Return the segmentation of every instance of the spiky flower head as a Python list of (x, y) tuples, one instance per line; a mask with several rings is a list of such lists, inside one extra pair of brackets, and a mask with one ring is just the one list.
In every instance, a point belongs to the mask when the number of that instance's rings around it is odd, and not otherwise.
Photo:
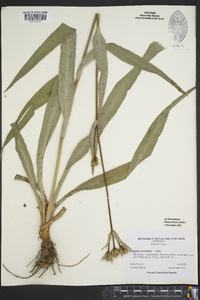
[[(128, 252), (132, 252), (132, 249), (121, 240), (118, 235), (114, 230), (113, 230), (109, 233), (108, 238), (106, 245), (101, 249), (107, 248), (107, 252), (105, 254), (102, 258), (102, 260), (104, 260), (112, 262), (115, 257), (116, 259), (119, 255), (120, 254), (122, 256), (128, 253)], [(111, 251), (110, 252), (111, 244), (111, 239), (113, 242), (113, 247)], [(117, 242), (119, 247), (118, 249), (115, 245), (115, 242)]]
[(105, 260), (109, 262), (109, 261), (112, 262), (113, 261), (113, 257), (110, 251), (107, 251), (104, 255), (101, 260)]

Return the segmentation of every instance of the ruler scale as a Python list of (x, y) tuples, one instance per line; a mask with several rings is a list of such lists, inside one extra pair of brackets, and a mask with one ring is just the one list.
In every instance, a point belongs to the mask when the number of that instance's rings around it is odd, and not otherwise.
[(198, 300), (198, 287), (194, 286), (171, 286), (173, 285), (167, 286), (161, 286), (131, 285), (123, 286), (109, 286), (105, 287), (105, 289), (102, 293), (102, 300), (121, 300), (130, 299), (139, 300), (143, 299), (156, 300), (163, 300), (167, 298), (170, 300)]

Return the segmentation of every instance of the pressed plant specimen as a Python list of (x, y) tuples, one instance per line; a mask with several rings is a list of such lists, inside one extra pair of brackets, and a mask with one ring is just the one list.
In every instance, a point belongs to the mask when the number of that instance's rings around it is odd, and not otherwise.
[[(192, 92), (195, 86), (186, 92), (162, 71), (149, 61), (165, 48), (157, 42), (151, 43), (142, 58), (131, 51), (113, 43), (106, 43), (100, 29), (100, 15), (96, 13), (81, 62), (75, 75), (76, 47), (76, 30), (64, 24), (54, 31), (34, 53), (16, 76), (7, 89), (8, 90), (20, 79), (27, 74), (30, 70), (56, 47), (60, 45), (60, 52), (59, 73), (42, 87), (27, 103), (13, 124), (4, 143), (3, 148), (14, 138), (17, 152), (24, 168), (26, 175), (16, 175), (15, 179), (27, 182), (32, 189), (36, 199), (40, 215), (40, 223), (39, 236), (41, 240), (41, 248), (33, 263), (30, 278), (40, 271), (40, 276), (50, 267), (55, 275), (54, 264), (60, 265), (55, 247), (50, 236), (51, 225), (65, 214), (66, 208), (60, 208), (61, 204), (67, 199), (80, 191), (104, 188), (106, 192), (107, 206), (110, 225), (110, 230), (102, 259), (111, 262), (120, 255), (123, 255), (133, 250), (122, 241), (115, 230), (112, 219), (109, 195), (109, 185), (115, 184), (126, 179), (141, 162), (150, 156), (165, 126), (169, 113), (178, 103)], [(105, 128), (115, 115), (126, 97), (127, 93), (136, 81), (142, 70), (155, 74), (165, 80), (180, 92), (180, 96), (168, 105), (153, 121), (130, 161), (111, 170), (107, 170), (104, 164), (103, 147), (101, 143), (101, 136)], [(95, 75), (95, 114), (93, 123), (88, 131), (88, 135), (80, 141), (74, 149), (59, 179), (59, 172), (61, 157), (66, 154), (62, 151), (73, 105), (75, 93), (84, 68), (94, 61), (96, 69)], [(34, 115), (34, 111), (38, 109), (46, 104), (41, 131), (39, 136), (36, 157), (36, 175), (26, 142), (20, 132)], [(91, 154), (92, 178), (82, 183), (72, 190), (68, 191), (63, 197), (59, 198), (60, 192), (69, 172), (74, 165), (85, 156), (89, 150)], [(60, 118), (62, 119), (62, 123), (56, 160), (51, 191), (48, 196), (44, 185), (43, 170), (44, 158), (47, 147)], [(118, 81), (106, 99), (105, 98), (107, 79), (109, 74), (107, 53), (108, 51), (127, 64), (133, 67), (122, 79)], [(94, 170), (99, 163), (102, 168), (102, 174), (94, 177)], [(92, 39), (93, 48), (90, 52), (87, 50)]]

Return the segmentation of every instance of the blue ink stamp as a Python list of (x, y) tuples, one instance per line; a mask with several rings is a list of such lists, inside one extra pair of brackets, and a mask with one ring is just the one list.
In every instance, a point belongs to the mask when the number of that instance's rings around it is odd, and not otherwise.
[(168, 23), (168, 26), (170, 33), (171, 31), (172, 37), (176, 43), (179, 43), (183, 41), (187, 34), (188, 30), (188, 24), (186, 19), (184, 15), (178, 10), (177, 9), (171, 16)]

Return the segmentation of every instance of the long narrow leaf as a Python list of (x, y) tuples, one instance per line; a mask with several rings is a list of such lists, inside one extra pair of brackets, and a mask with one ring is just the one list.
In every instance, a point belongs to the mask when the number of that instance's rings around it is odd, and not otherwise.
[[(18, 174), (17, 173), (14, 179), (15, 180), (22, 181), (27, 183), (30, 184), (29, 181), (30, 180), (26, 177)], [(37, 184), (37, 188), (40, 193), (39, 187)], [(47, 203), (47, 198), (45, 198), (46, 200)]]
[[(127, 94), (128, 90), (130, 90), (134, 83), (137, 79), (141, 71), (141, 69), (137, 67), (135, 67), (116, 84), (107, 99), (106, 102), (102, 108), (102, 110), (100, 116), (100, 132), (104, 131), (103, 130), (109, 122), (114, 116), (123, 102)], [(164, 50), (163, 46), (156, 42), (152, 42), (149, 46), (143, 57), (146, 61), (150, 61), (152, 59), (159, 53)]]
[[(133, 157), (131, 161), (113, 169), (106, 172), (107, 185), (111, 185), (126, 179), (129, 174), (145, 159), (150, 156), (157, 142), (159, 137), (163, 131), (165, 125), (170, 111), (176, 105), (193, 91), (195, 87), (192, 88), (175, 100), (161, 112), (151, 125), (148, 130), (139, 146), (135, 152)], [(61, 204), (65, 199), (74, 194), (80, 191), (84, 190), (88, 190), (95, 189), (103, 187), (105, 184), (103, 173), (81, 184), (62, 198), (57, 204), (57, 206)]]
[[(111, 92), (102, 108), (99, 121), (100, 125), (100, 131), (101, 133), (108, 123), (116, 113), (119, 108), (123, 102), (125, 98), (128, 91), (132, 86), (142, 70), (138, 68), (133, 68), (130, 72), (121, 79), (115, 86)], [(70, 158), (66, 167), (67, 169), (77, 162), (79, 160), (88, 152), (89, 148), (89, 135), (79, 142), (77, 146), (74, 150)], [(152, 58), (161, 51), (164, 49), (159, 43), (153, 43), (153, 45), (151, 44), (144, 55), (147, 60)]]
[(106, 47), (105, 39), (104, 38), (100, 31), (100, 28), (97, 24), (96, 31), (93, 38), (94, 52), (96, 61), (98, 68), (101, 73), (101, 75), (99, 81), (99, 111), (100, 111), (102, 106), (106, 88), (108, 72), (107, 52)]
[[(57, 207), (64, 201), (69, 197), (75, 194), (80, 191), (87, 190), (97, 189), (105, 186), (105, 182), (103, 174), (96, 176), (81, 184), (67, 194), (59, 200), (56, 204)], [(118, 167), (108, 171), (105, 173), (107, 182), (107, 185), (111, 185), (126, 179), (127, 172), (130, 164), (130, 162), (127, 163), (122, 165)]]
[(64, 121), (63, 126), (63, 131), (62, 136), (64, 137), (68, 122), (71, 111), (74, 95), (74, 74), (75, 64), (76, 42), (76, 32), (74, 31), (61, 45), (60, 66), (59, 65), (58, 87), (58, 93), (61, 110), (63, 114)]
[(85, 57), (83, 59), (76, 73), (76, 82), (78, 82), (79, 81), (84, 68), (86, 66), (94, 60), (94, 49), (93, 49), (88, 53), (87, 53)]
[[(142, 70), (138, 68), (133, 68), (130, 72), (121, 79), (115, 86), (111, 92), (102, 108), (100, 115), (99, 121), (100, 127), (100, 135), (108, 123), (116, 113), (119, 108), (123, 102), (125, 98), (128, 91), (132, 86)], [(59, 182), (55, 194), (56, 198), (62, 185), (68, 173), (70, 168), (78, 161), (85, 156), (88, 151), (90, 147), (90, 136), (87, 136), (79, 142), (72, 153), (71, 157), (70, 157), (65, 169)], [(156, 56), (160, 52), (164, 49), (158, 42), (153, 42), (148, 48), (144, 55), (145, 59), (149, 60)]]
[(178, 103), (192, 92), (195, 88), (196, 87), (194, 87), (181, 96), (175, 100), (161, 112), (158, 116), (153, 122), (149, 128), (142, 141), (135, 152), (133, 157), (130, 163), (129, 169), (127, 175), (127, 176), (134, 170), (136, 166), (149, 156), (150, 156), (157, 142), (159, 137), (163, 131), (165, 125), (168, 118), (169, 113), (174, 106), (178, 104)]
[(128, 91), (129, 91), (138, 77), (141, 71), (142, 70), (136, 67), (135, 67), (117, 83), (114, 87), (112, 91), (109, 95), (101, 111), (99, 120), (100, 128), (100, 133), (101, 133), (109, 122), (114, 116), (117, 112), (122, 103), (126, 96)]
[(50, 139), (56, 126), (60, 116), (61, 112), (58, 99), (58, 84), (57, 80), (55, 80), (52, 88), (52, 92), (49, 98), (49, 99), (44, 116), (42, 127), (39, 139), (37, 153), (37, 180), (39, 188), (41, 193), (42, 201), (45, 199), (45, 196), (43, 184), (43, 161), (45, 152)]
[(162, 71), (158, 68), (152, 64), (148, 62), (143, 58), (128, 50), (124, 48), (113, 43), (109, 43), (108, 45), (107, 43), (107, 49), (114, 55), (123, 61), (131, 65), (138, 67), (143, 70), (156, 74), (164, 79), (174, 86), (179, 91), (183, 93), (185, 92), (171, 79)]
[(17, 151), (23, 166), (28, 178), (30, 184), (36, 197), (39, 207), (41, 207), (41, 200), (39, 195), (37, 191), (37, 188), (36, 179), (35, 175), (31, 158), (26, 145), (22, 136), (19, 130), (18, 129), (17, 124), (14, 123), (11, 125), (14, 133), (16, 145), (16, 151)]
[(148, 61), (150, 61), (152, 59), (159, 53), (165, 49), (160, 43), (153, 41), (155, 42), (152, 42), (149, 46), (147, 50), (143, 56), (143, 60), (144, 59)]
[[(42, 106), (48, 102), (51, 92), (54, 81), (57, 80), (57, 76), (56, 76), (45, 84), (27, 103), (22, 110), (19, 115), (16, 121), (14, 122), (18, 124), (18, 129), (21, 130), (29, 121), (34, 115), (34, 111)], [(4, 148), (10, 141), (14, 136), (13, 131), (12, 129), (11, 129), (7, 136), (3, 145)]]
[(75, 29), (68, 26), (62, 23), (44, 42), (34, 53), (31, 57), (21, 69), (15, 77), (9, 86), (6, 91), (14, 85), (18, 80), (24, 76), (33, 68), (46, 56), (61, 43), (66, 40), (66, 38), (72, 34), (75, 30)]
[(89, 135), (88, 135), (78, 143), (78, 144), (75, 148), (67, 164), (59, 182), (54, 195), (55, 199), (57, 199), (57, 197), (68, 173), (71, 167), (78, 161), (86, 155), (89, 150), (90, 144), (90, 139)]

